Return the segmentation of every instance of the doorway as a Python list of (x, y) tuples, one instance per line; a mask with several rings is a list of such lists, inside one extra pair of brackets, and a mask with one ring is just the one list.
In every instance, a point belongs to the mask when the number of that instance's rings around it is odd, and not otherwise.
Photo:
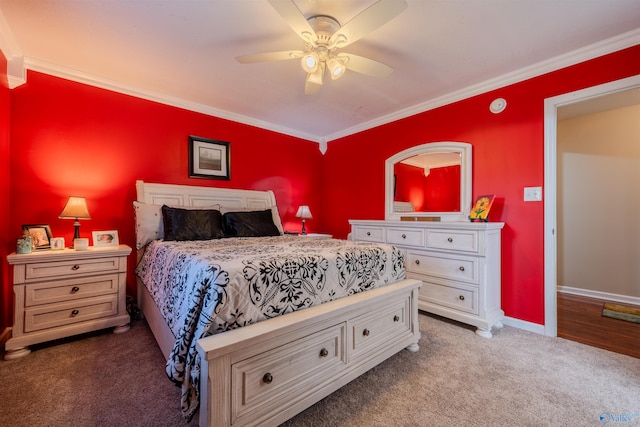
[(557, 216), (557, 133), (558, 113), (559, 109), (570, 109), (587, 111), (596, 107), (599, 103), (594, 101), (604, 101), (613, 95), (628, 94), (640, 91), (640, 75), (590, 88), (550, 98), (545, 100), (545, 179), (544, 183), (545, 195), (544, 217), (545, 221), (545, 292), (545, 336), (557, 336), (558, 317), (557, 312), (558, 307), (557, 294), (558, 287), (557, 278), (558, 265)]

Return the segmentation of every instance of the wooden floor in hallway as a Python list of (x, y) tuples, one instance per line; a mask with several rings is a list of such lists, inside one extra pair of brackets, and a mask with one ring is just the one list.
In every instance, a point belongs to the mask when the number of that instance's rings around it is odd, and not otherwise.
[(558, 292), (557, 297), (557, 336), (596, 347), (635, 357), (640, 359), (640, 324), (602, 316), (603, 305), (609, 301)]

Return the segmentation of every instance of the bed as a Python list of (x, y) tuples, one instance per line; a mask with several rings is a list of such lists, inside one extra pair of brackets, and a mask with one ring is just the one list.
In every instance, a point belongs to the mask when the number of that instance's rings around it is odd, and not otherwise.
[[(403, 253), (390, 246), (341, 240), (284, 235), (273, 192), (137, 182), (136, 233), (138, 256), (138, 303), (167, 361), (167, 376), (182, 387), (181, 407), (185, 418), (197, 417), (200, 426), (279, 425), (404, 348), (417, 352), (419, 336), (417, 300), (420, 281), (405, 278)], [(175, 239), (189, 225), (182, 215), (215, 215), (214, 222), (221, 216), (227, 235), (221, 236), (213, 229), (193, 240), (189, 231)], [(250, 227), (258, 219), (268, 226), (266, 235), (255, 236), (243, 229), (245, 218), (251, 218)]]

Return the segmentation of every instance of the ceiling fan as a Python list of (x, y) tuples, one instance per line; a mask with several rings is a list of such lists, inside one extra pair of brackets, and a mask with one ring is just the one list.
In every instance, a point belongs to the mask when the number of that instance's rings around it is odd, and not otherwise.
[(385, 24), (407, 8), (406, 0), (379, 0), (342, 26), (335, 18), (327, 15), (317, 15), (305, 17), (293, 0), (269, 0), (269, 2), (287, 23), (304, 41), (304, 50), (279, 51), (247, 55), (235, 57), (241, 63), (249, 63), (295, 59), (301, 59), (302, 68), (307, 74), (305, 89), (306, 94), (316, 93), (322, 84), (325, 71), (327, 68), (332, 79), (337, 79), (347, 70), (378, 77), (386, 77), (394, 70), (390, 66), (361, 56), (337, 51), (360, 39), (370, 32)]

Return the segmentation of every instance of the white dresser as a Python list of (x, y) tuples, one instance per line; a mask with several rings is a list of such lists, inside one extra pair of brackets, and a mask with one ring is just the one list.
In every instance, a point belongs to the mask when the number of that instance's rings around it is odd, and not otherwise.
[(351, 240), (389, 243), (405, 251), (407, 277), (424, 281), (419, 293), (418, 308), (425, 311), (475, 326), (477, 335), (490, 338), (492, 327), (502, 327), (503, 312), (501, 308), (501, 233), (504, 223), (439, 222), (417, 221), (351, 220)]

